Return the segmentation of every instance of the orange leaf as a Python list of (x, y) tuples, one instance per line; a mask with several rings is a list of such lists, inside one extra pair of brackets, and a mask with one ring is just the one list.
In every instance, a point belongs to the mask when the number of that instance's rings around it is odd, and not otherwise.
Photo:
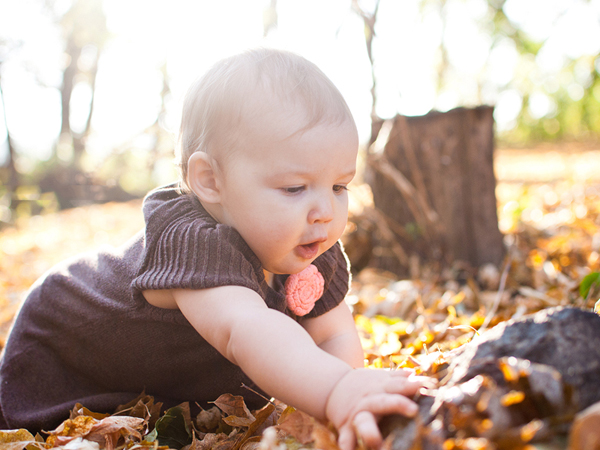
[(333, 432), (319, 422), (314, 421), (314, 428), (312, 432), (312, 437), (314, 441), (314, 448), (322, 450), (339, 450), (336, 437)]
[(314, 427), (315, 419), (308, 415), (300, 411), (295, 411), (288, 415), (284, 421), (277, 426), (278, 429), (295, 438), (299, 442), (304, 445), (312, 441), (313, 439), (312, 434)]
[(72, 440), (77, 438), (86, 436), (91, 431), (93, 427), (99, 421), (89, 416), (79, 416), (73, 419), (69, 419), (65, 421), (54, 430), (49, 432), (50, 435), (47, 439), (47, 443), (53, 446), (62, 445), (66, 444)]

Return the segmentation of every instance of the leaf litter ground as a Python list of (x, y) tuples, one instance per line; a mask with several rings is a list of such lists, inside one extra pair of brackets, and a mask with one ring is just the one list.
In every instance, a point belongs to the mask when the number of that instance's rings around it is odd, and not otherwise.
[[(599, 152), (569, 153), (549, 151), (529, 152), (503, 151), (496, 159), (498, 211), (500, 228), (505, 235), (508, 254), (503, 267), (490, 266), (474, 269), (458, 263), (440, 273), (433, 273), (423, 266), (419, 278), (400, 281), (390, 274), (371, 269), (362, 270), (354, 279), (348, 302), (352, 306), (369, 368), (407, 367), (435, 376), (447, 362), (451, 351), (498, 323), (553, 306), (568, 305), (592, 309), (600, 294), (600, 179), (595, 178), (600, 161)], [(33, 436), (26, 430), (0, 431), (0, 445), (6, 449), (61, 448), (69, 449), (172, 448), (238, 450), (262, 449), (295, 450), (301, 448), (337, 449), (334, 430), (302, 413), (275, 401), (258, 411), (248, 411), (242, 399), (228, 394), (215, 399), (215, 406), (191, 418), (187, 403), (163, 412), (150, 396), (143, 394), (111, 415), (88, 411), (84, 405), (75, 405), (70, 417), (58, 428), (42, 436)], [(54, 264), (70, 256), (105, 244), (120, 245), (143, 227), (139, 201), (120, 204), (93, 205), (41, 216), (22, 218), (14, 226), (0, 231), (0, 332), (2, 343), (19, 302), (33, 281)], [(486, 438), (448, 439), (443, 449), (497, 449), (502, 447)], [(526, 403), (526, 392), (518, 387), (500, 398), (505, 407)], [(540, 444), (521, 443), (519, 448), (567, 448), (564, 439), (553, 437)], [(524, 436), (535, 436), (536, 421), (519, 431)], [(508, 375), (517, 370), (504, 361)]]

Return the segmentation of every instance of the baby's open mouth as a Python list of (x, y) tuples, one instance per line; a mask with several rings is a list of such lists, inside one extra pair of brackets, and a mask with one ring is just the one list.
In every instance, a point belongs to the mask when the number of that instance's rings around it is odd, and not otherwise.
[(315, 257), (319, 251), (320, 241), (316, 241), (308, 244), (299, 245), (295, 248), (297, 255), (304, 259), (311, 259)]

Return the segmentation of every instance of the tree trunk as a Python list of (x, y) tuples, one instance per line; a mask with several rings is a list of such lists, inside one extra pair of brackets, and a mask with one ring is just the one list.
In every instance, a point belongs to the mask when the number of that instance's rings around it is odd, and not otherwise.
[[(367, 177), (372, 189), (375, 207), (381, 211), (387, 227), (392, 230), (407, 254), (429, 261), (450, 264), (456, 261), (465, 261), (475, 268), (489, 262), (499, 266), (504, 256), (503, 238), (498, 228), (495, 192), (496, 183), (493, 168), (493, 154), (494, 144), (492, 107), (483, 106), (472, 109), (458, 108), (445, 113), (434, 112), (418, 117), (394, 117), (385, 146), (379, 143), (379, 137), (371, 147)], [(375, 257), (375, 265), (400, 275), (406, 274), (409, 267), (391, 252), (386, 255), (385, 244), (383, 251)]]
[(7, 165), (8, 173), (7, 180), (0, 180), (6, 182), (7, 189), (10, 195), (10, 207), (12, 211), (15, 207), (16, 209), (17, 199), (15, 194), (18, 186), (20, 177), (15, 164), (15, 150), (8, 125), (7, 116), (4, 100), (4, 95), (0, 82), (0, 106), (2, 110), (4, 118), (4, 124), (6, 131), (6, 137), (8, 154), (7, 159)]

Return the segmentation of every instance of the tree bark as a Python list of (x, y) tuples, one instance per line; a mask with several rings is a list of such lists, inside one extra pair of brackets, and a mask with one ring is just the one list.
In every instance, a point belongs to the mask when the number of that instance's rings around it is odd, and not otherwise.
[(4, 124), (6, 131), (6, 135), (8, 154), (7, 160), (8, 178), (6, 182), (7, 189), (10, 195), (10, 206), (11, 210), (16, 207), (17, 199), (15, 193), (19, 183), (19, 174), (16, 168), (15, 161), (15, 151), (7, 121), (7, 112), (5, 107), (3, 90), (0, 83), (0, 105), (2, 108), (4, 119)]
[[(494, 137), (492, 107), (483, 106), (472, 109), (460, 108), (444, 113), (434, 112), (418, 117), (396, 116), (382, 152), (371, 149), (367, 179), (372, 188), (375, 206), (392, 222), (404, 228), (406, 235), (395, 234), (409, 255), (417, 255), (423, 260), (449, 264), (461, 260), (477, 268), (485, 263), (501, 264), (505, 252), (502, 235), (498, 228), (495, 192), (496, 181), (493, 170)], [(376, 256), (376, 265), (398, 274), (405, 274), (407, 267), (389, 252)]]

